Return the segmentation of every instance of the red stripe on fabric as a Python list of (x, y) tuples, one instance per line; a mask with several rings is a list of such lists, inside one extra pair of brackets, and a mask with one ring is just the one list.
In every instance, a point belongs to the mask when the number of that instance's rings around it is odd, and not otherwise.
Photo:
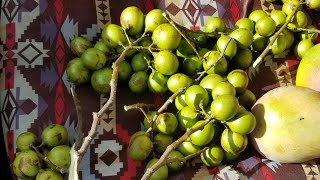
[(288, 62), (288, 67), (289, 71), (292, 71), (296, 70), (298, 65), (300, 61), (294, 56), (290, 56), (289, 58), (288, 56), (287, 64)]
[(64, 71), (65, 55), (65, 48), (63, 38), (61, 33), (59, 33), (57, 37), (56, 45), (55, 50), (55, 56), (57, 68), (57, 71), (60, 78), (63, 75)]
[(266, 180), (274, 180), (274, 178), (270, 172), (269, 171), (266, 165), (266, 164), (263, 163), (261, 158), (259, 157), (254, 157), (261, 163), (259, 163), (261, 166), (261, 168), (260, 168), (263, 175), (263, 179)]
[[(131, 179), (135, 177), (136, 177), (137, 173), (137, 168), (142, 166), (140, 161), (134, 161), (130, 158), (129, 158), (127, 154), (127, 169), (121, 177), (120, 175), (120, 180), (124, 180)], [(129, 141), (130, 137), (127, 130), (123, 129), (122, 125), (118, 123), (116, 125), (116, 129), (118, 137), (128, 146)], [(126, 148), (126, 152), (127, 150), (129, 148)]]
[(144, 0), (144, 7), (146, 12), (148, 12), (154, 9), (155, 7), (154, 1), (152, 0)]
[(232, 19), (233, 17), (234, 22), (238, 21), (240, 17), (240, 12), (239, 7), (236, 0), (230, 0), (230, 8), (232, 15)]
[(57, 86), (55, 98), (55, 123), (64, 125), (63, 124), (63, 120), (65, 109), (65, 100), (63, 88), (62, 84), (62, 80), (60, 79)]
[(54, 5), (55, 12), (57, 24), (60, 28), (61, 27), (63, 14), (64, 10), (63, 12), (64, 8), (63, 10), (64, 6), (63, 5), (63, 0), (55, 0)]
[(5, 64), (5, 89), (12, 89), (14, 86), (14, 69), (15, 65), (12, 58), (14, 54), (12, 50), (14, 49), (15, 43), (15, 23), (8, 23), (10, 24), (6, 24), (6, 34), (5, 45), (8, 50), (5, 56), (7, 57), (7, 60)]
[(11, 163), (12, 163), (14, 159), (14, 132), (13, 130), (9, 130), (6, 134), (7, 148), (7, 152), (10, 164)]

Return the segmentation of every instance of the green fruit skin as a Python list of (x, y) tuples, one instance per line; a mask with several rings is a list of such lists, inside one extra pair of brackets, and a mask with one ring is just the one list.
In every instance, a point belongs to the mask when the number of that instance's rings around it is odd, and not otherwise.
[(223, 161), (229, 162), (234, 161), (240, 157), (240, 156), (239, 152), (238, 154), (234, 154), (229, 152), (224, 151), (224, 156)]
[[(317, 39), (318, 35), (318, 33), (311, 33), (306, 31), (302, 31), (298, 33), (298, 37), (300, 40), (307, 39), (313, 39), (311, 40), (315, 43)], [(308, 25), (307, 24), (306, 29), (311, 29), (316, 30), (318, 29), (314, 26), (312, 25)]]
[[(167, 164), (168, 167), (170, 172), (174, 171), (178, 171), (182, 169), (184, 166), (184, 162), (178, 161), (170, 163)], [(167, 158), (168, 160), (173, 159), (183, 159), (184, 157), (182, 153), (176, 150), (174, 150), (169, 153)]]
[(179, 122), (179, 128), (184, 131), (188, 130), (187, 129), (187, 128), (191, 128), (196, 122), (200, 120), (200, 114), (195, 110), (187, 106), (185, 107), (184, 107), (180, 110), (179, 110), (177, 114), (177, 118)]
[(266, 37), (270, 36), (275, 33), (276, 28), (276, 24), (274, 20), (270, 17), (268, 16), (266, 16), (257, 21), (256, 26), (255, 24), (255, 28), (256, 32), (262, 36)]
[(68, 134), (67, 130), (64, 126), (57, 124), (52, 124), (44, 129), (41, 136), (42, 137), (42, 141), (46, 147), (47, 147), (51, 148), (56, 146), (65, 144), (67, 142)]
[(208, 33), (217, 32), (224, 32), (226, 30), (226, 26), (224, 22), (221, 18), (213, 16), (209, 18), (208, 18), (205, 23), (204, 31)]
[(254, 22), (256, 23), (257, 21), (266, 16), (267, 16), (267, 13), (264, 11), (260, 9), (256, 10), (255, 10), (250, 13), (249, 18), (250, 19)]
[(199, 85), (192, 85), (186, 90), (185, 95), (185, 101), (188, 106), (194, 109), (199, 110), (202, 108), (200, 106), (206, 107), (208, 105), (209, 101), (209, 96), (206, 90), (207, 89), (205, 89)]
[(223, 81), (219, 83), (218, 83), (216, 87), (213, 89), (212, 94), (212, 98), (214, 99), (221, 95), (230, 94), (228, 95), (234, 96), (236, 95), (236, 91), (235, 87), (229, 82)]
[(59, 173), (55, 171), (50, 169), (51, 168), (48, 168), (44, 170), (42, 169), (40, 170), (36, 177), (36, 180), (63, 180), (63, 176)]
[(102, 38), (104, 42), (109, 47), (114, 48), (120, 45), (125, 43), (127, 40), (125, 35), (121, 27), (115, 24), (108, 24), (107, 26), (103, 28), (101, 35)]
[(128, 81), (130, 78), (132, 74), (132, 69), (130, 64), (126, 61), (123, 61), (119, 63), (118, 70), (118, 79), (123, 82), (124, 81)]
[(272, 12), (271, 10), (270, 16), (275, 22), (277, 27), (280, 27), (285, 24), (286, 20), (286, 15), (283, 11), (279, 10), (273, 10)]
[(98, 49), (104, 53), (110, 53), (111, 50), (109, 48), (103, 41), (101, 41), (97, 42), (94, 46), (94, 48)]
[[(228, 45), (224, 53), (224, 55), (225, 55), (227, 59), (231, 59), (236, 55), (237, 51), (237, 45), (235, 40), (233, 39), (232, 38)], [(231, 37), (225, 35), (221, 35), (221, 36), (217, 41), (217, 47), (220, 52), (224, 49), (227, 43)]]
[(129, 6), (122, 11), (120, 17), (120, 22), (121, 26), (127, 30), (128, 35), (132, 35), (133, 36), (138, 34), (141, 33), (144, 27), (144, 15), (142, 11), (137, 7), (133, 6)]
[(249, 82), (249, 78), (247, 74), (244, 70), (238, 69), (236, 69), (232, 71), (227, 75), (227, 80), (234, 86), (237, 94), (241, 94), (244, 93), (248, 86)]
[(170, 91), (174, 93), (180, 89), (181, 88), (188, 88), (193, 82), (193, 80), (186, 75), (181, 73), (176, 73), (169, 77), (168, 81), (167, 82), (167, 86)]
[[(208, 144), (213, 138), (215, 133), (214, 130), (213, 125), (211, 123), (207, 123), (209, 124), (205, 125), (203, 129), (201, 130), (196, 131), (190, 135), (191, 142), (195, 145), (200, 146), (204, 146)], [(191, 127), (194, 128), (204, 123), (204, 120), (201, 120), (197, 122)]]
[[(287, 39), (286, 37), (283, 33), (279, 35), (276, 39), (274, 43), (273, 43), (271, 47), (271, 51), (270, 52), (274, 55), (278, 55), (282, 53), (286, 50), (287, 46)], [(274, 36), (271, 36), (269, 39), (269, 43), (271, 40)]]
[(165, 93), (168, 89), (167, 84), (168, 78), (164, 75), (156, 71), (153, 71), (149, 76), (148, 80), (148, 84), (149, 90), (154, 93), (161, 94)]
[(244, 135), (237, 133), (230, 131), (232, 130), (226, 129), (222, 132), (221, 137), (221, 145), (224, 150), (230, 153), (234, 154), (238, 154), (244, 151), (246, 147), (248, 142), (247, 135)]
[(269, 159), (275, 161), (283, 163), (299, 163), (308, 161), (320, 157), (320, 148), (319, 139), (320, 135), (319, 126), (319, 121), (320, 113), (319, 109), (320, 105), (320, 96), (319, 92), (306, 87), (292, 86), (283, 86), (270, 90), (257, 100), (251, 111), (254, 115), (256, 117), (257, 123), (255, 130), (250, 135), (250, 139), (256, 150)]
[(236, 28), (243, 28), (247, 29), (251, 32), (253, 33), (254, 31), (254, 23), (251, 19), (247, 18), (242, 18), (238, 20), (235, 25)]
[(255, 33), (253, 37), (253, 39), (252, 46), (253, 50), (260, 52), (264, 50), (267, 46), (268, 40), (268, 38), (260, 35), (261, 34)]
[(154, 32), (154, 31), (156, 28), (158, 26), (167, 22), (167, 21), (163, 15), (162, 16), (163, 11), (160, 9), (154, 9), (150, 11), (146, 14), (145, 21), (145, 30), (149, 32)]
[(193, 45), (191, 46), (184, 38), (182, 38), (178, 47), (177, 50), (178, 51), (183, 55), (187, 57), (196, 53), (194, 51), (192, 47), (193, 46), (194, 48), (195, 46), (195, 44), (191, 41), (189, 42)]
[(217, 145), (213, 145), (206, 150), (200, 154), (201, 159), (204, 164), (209, 167), (213, 167), (217, 166), (222, 162), (224, 155), (224, 151), (221, 147)]
[(79, 36), (76, 37), (72, 40), (70, 44), (70, 48), (73, 53), (79, 57), (81, 57), (81, 56), (85, 50), (92, 47), (92, 46), (91, 42), (87, 39), (83, 37)]
[(228, 66), (226, 58), (224, 57), (221, 58), (217, 64), (217, 62), (220, 56), (220, 52), (216, 51), (208, 51), (204, 56), (203, 66), (204, 70), (206, 70), (208, 74), (216, 74), (223, 75), (227, 70), (227, 66)]
[(159, 154), (165, 153), (163, 152), (166, 150), (167, 146), (168, 146), (173, 143), (174, 140), (172, 136), (165, 134), (161, 133), (154, 135), (154, 151)]
[(185, 156), (187, 156), (195, 153), (199, 151), (202, 148), (199, 146), (195, 145), (188, 141), (184, 141), (186, 142), (183, 142), (179, 145), (177, 149), (178, 149), (178, 151), (182, 153)]
[(187, 106), (186, 102), (185, 101), (185, 95), (183, 94), (179, 95), (175, 98), (175, 106), (177, 110), (181, 110), (182, 108)]
[(235, 39), (240, 50), (241, 49), (245, 49), (251, 46), (251, 45), (253, 41), (253, 34), (250, 30), (243, 28), (237, 28), (239, 29), (235, 29), (230, 35), (231, 37)]
[(66, 72), (67, 76), (70, 81), (71, 82), (75, 84), (81, 84), (89, 82), (90, 80), (91, 73), (89, 69), (84, 66), (83, 61), (79, 58), (75, 58), (68, 62), (68, 64), (66, 68)]
[(284, 36), (285, 36), (287, 41), (286, 42), (286, 49), (290, 49), (294, 43), (295, 39), (295, 37), (294, 33), (289, 30), (287, 28), (282, 31), (282, 32)]
[(175, 115), (171, 113), (167, 112), (165, 113), (163, 113), (159, 114), (156, 120), (157, 130), (158, 128), (159, 132), (166, 134), (170, 134), (174, 133), (178, 126), (178, 121)]
[(239, 105), (237, 98), (231, 95), (227, 94), (223, 95), (221, 95), (214, 99), (214, 100), (211, 104), (210, 110), (217, 120), (224, 121), (230, 120), (233, 116), (235, 116), (238, 111)]
[(85, 67), (91, 70), (96, 70), (100, 69), (104, 67), (107, 61), (108, 60), (106, 56), (103, 52), (98, 49), (94, 48), (89, 48), (82, 54), (81, 58), (83, 63)]
[(246, 135), (244, 134), (248, 134), (252, 132), (256, 126), (256, 119), (254, 115), (250, 112), (246, 111), (242, 111), (240, 112), (239, 112), (230, 120), (226, 122), (231, 131), (241, 134)]
[(299, 31), (294, 28), (305, 28), (308, 24), (308, 19), (306, 14), (302, 11), (298, 11), (294, 17), (292, 21), (292, 22), (289, 23), (288, 26), (289, 29), (294, 32), (298, 32)]
[(165, 75), (171, 75), (177, 72), (178, 70), (179, 65), (179, 61), (176, 55), (169, 51), (165, 50), (158, 52), (154, 57), (154, 65), (156, 70)]
[(147, 70), (148, 69), (148, 65), (147, 60), (150, 61), (151, 59), (148, 54), (143, 53), (139, 53), (137, 54), (132, 58), (131, 63), (132, 68), (134, 72), (143, 71)]
[(309, 49), (311, 49), (314, 45), (311, 39), (303, 39), (305, 40), (301, 40), (296, 46), (295, 49), (294, 53), (295, 51), (295, 56), (299, 58), (300, 59), (304, 58), (303, 57)]
[[(165, 165), (161, 167), (152, 174), (149, 178), (149, 180), (166, 180), (168, 177), (169, 172), (168, 171), (168, 167), (169, 166)], [(146, 168), (147, 169), (153, 166), (159, 159), (155, 158), (152, 159), (147, 163)]]
[(300, 9), (301, 11), (302, 7), (299, 1), (299, 0), (288, 0), (283, 4), (282, 9), (282, 11), (288, 16), (289, 16), (293, 13), (295, 8), (298, 7), (299, 11)]
[(216, 85), (224, 80), (220, 75), (216, 74), (210, 74), (208, 75), (207, 75), (201, 80), (199, 85), (207, 90), (208, 94), (212, 94), (212, 90), (216, 87)]
[(320, 73), (320, 60), (319, 56), (320, 48), (320, 44), (317, 44), (307, 51), (300, 62), (298, 68), (296, 78), (296, 85), (299, 86), (307, 87), (313, 89), (317, 91), (320, 91), (320, 79), (319, 81)]
[(112, 80), (112, 75), (113, 71), (111, 68), (107, 67), (104, 68), (99, 70), (94, 71), (91, 77), (91, 85), (95, 91), (101, 94), (106, 94), (110, 93), (111, 89), (110, 84), (111, 78)]
[[(146, 129), (149, 129), (150, 128), (150, 124), (149, 121), (152, 121), (154, 117), (155, 115), (156, 117), (157, 112), (155, 111), (149, 111), (147, 114), (148, 118), (144, 117), (144, 127), (145, 125)], [(153, 129), (152, 129), (154, 133), (157, 133), (158, 131), (156, 124), (157, 123), (153, 123)]]
[(23, 179), (31, 178), (36, 176), (39, 170), (41, 165), (41, 161), (37, 155), (33, 150), (25, 150), (25, 151), (18, 153), (13, 162), (13, 171), (16, 176)]
[(131, 91), (135, 93), (140, 94), (145, 93), (148, 88), (148, 74), (144, 71), (141, 71), (134, 73), (131, 77), (129, 81), (129, 87)]
[[(138, 52), (137, 49), (133, 48), (129, 49), (125, 55), (125, 58), (129, 58), (127, 59), (131, 58)], [(117, 54), (121, 54), (124, 50), (124, 47), (120, 46), (117, 46), (116, 49), (115, 48)], [(131, 41), (129, 42), (133, 42), (136, 40), (132, 37), (130, 36), (127, 38)], [(129, 44), (128, 40), (126, 38), (126, 40), (123, 45), (126, 46), (130, 45)]]
[(50, 152), (48, 154), (48, 159), (56, 166), (60, 168), (68, 169), (70, 165), (71, 161), (70, 152), (71, 148), (69, 146), (65, 145), (59, 145), (50, 150)]
[(200, 72), (202, 71), (202, 61), (197, 57), (199, 56), (193, 55), (192, 55), (188, 57), (183, 60), (182, 67), (183, 72), (188, 75), (195, 75)]
[(238, 95), (239, 104), (245, 108), (247, 110), (251, 110), (252, 106), (254, 105), (256, 101), (256, 97), (254, 93), (251, 91), (247, 89), (242, 94)]
[(153, 146), (151, 141), (149, 137), (144, 133), (140, 133), (136, 134), (136, 133), (130, 138), (130, 142), (128, 146), (128, 155), (132, 160), (136, 161), (140, 161), (144, 160), (148, 157), (152, 150)]
[(181, 36), (172, 25), (168, 23), (164, 23), (156, 27), (152, 35), (152, 39), (155, 43), (159, 49), (164, 50), (172, 50), (178, 48), (179, 45), (181, 40)]
[(232, 64), (235, 68), (240, 69), (247, 69), (252, 63), (253, 59), (253, 55), (251, 50), (247, 48), (248, 49), (240, 49), (238, 50), (236, 55), (235, 56), (231, 61)]
[(16, 142), (17, 148), (21, 151), (29, 150), (31, 149), (30, 145), (36, 145), (37, 141), (38, 143), (37, 137), (34, 133), (30, 132), (26, 132), (19, 134), (19, 136), (17, 138)]
[(319, 10), (320, 8), (320, 2), (316, 0), (306, 0), (306, 2), (307, 6), (311, 9), (314, 9)]

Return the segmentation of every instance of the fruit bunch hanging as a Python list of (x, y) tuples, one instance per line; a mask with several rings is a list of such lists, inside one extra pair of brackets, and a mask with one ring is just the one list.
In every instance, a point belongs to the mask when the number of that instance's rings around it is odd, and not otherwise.
[[(143, 107), (148, 106), (140, 103), (124, 107), (128, 110), (139, 109), (146, 117), (141, 120), (147, 130), (137, 132), (131, 136), (128, 148), (128, 154), (130, 158), (136, 161), (148, 160), (145, 175), (141, 178), (166, 179), (170, 171), (177, 171), (183, 168), (187, 160), (199, 156), (205, 165), (211, 167), (217, 166), (224, 161), (236, 160), (245, 149), (248, 143), (247, 135), (253, 131), (256, 125), (256, 118), (250, 111), (256, 100), (254, 93), (248, 89), (249, 79), (246, 70), (251, 66), (257, 66), (267, 54), (277, 56), (287, 52), (294, 54), (299, 58), (303, 57), (308, 49), (315, 45), (319, 30), (308, 23), (307, 14), (303, 10), (300, 0), (289, 0), (284, 2), (281, 10), (274, 10), (270, 13), (260, 10), (252, 11), (248, 17), (242, 18), (237, 21), (234, 29), (229, 29), (220, 17), (210, 17), (205, 23), (204, 30), (190, 30), (176, 23), (160, 9), (155, 9), (145, 14), (137, 7), (127, 7), (121, 12), (119, 25), (110, 23), (102, 29), (100, 41), (93, 43), (83, 37), (76, 37), (71, 41), (70, 48), (76, 57), (68, 63), (66, 70), (69, 81), (76, 85), (89, 83), (96, 92), (102, 94), (110, 94), (110, 99), (114, 98), (114, 94), (118, 83), (122, 86), (126, 86), (131, 93), (141, 95), (145, 93), (166, 94), (172, 94), (160, 109), (146, 112)], [(315, 1), (310, 0), (305, 3), (312, 9), (320, 9), (320, 5)], [(261, 55), (254, 61), (255, 54)], [(173, 108), (166, 109), (171, 104)]]

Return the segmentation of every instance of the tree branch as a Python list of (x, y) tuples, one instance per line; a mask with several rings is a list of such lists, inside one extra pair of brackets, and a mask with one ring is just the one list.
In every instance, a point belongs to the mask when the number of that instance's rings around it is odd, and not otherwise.
[(77, 124), (76, 131), (77, 129), (77, 138), (75, 144), (75, 150), (79, 150), (81, 146), (84, 137), (83, 128), (83, 122), (84, 122), (82, 114), (82, 110), (79, 98), (78, 97), (76, 91), (76, 86), (73, 84), (71, 84), (71, 88), (70, 89), (73, 101), (75, 106), (77, 118), (78, 119)]

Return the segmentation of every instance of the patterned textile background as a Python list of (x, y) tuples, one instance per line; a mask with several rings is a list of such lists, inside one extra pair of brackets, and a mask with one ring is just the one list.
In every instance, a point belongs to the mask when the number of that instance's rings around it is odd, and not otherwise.
[[(18, 135), (23, 132), (28, 131), (34, 132), (40, 137), (42, 130), (50, 124), (55, 123), (61, 124), (68, 128), (70, 144), (74, 141), (76, 123), (76, 117), (73, 102), (69, 92), (70, 86), (64, 71), (68, 62), (73, 56), (70, 51), (69, 46), (70, 40), (77, 35), (82, 35), (94, 42), (99, 39), (101, 29), (108, 23), (119, 23), (120, 12), (129, 5), (135, 5), (141, 8), (145, 12), (153, 8), (160, 8), (168, 12), (173, 19), (188, 28), (193, 29), (202, 29), (206, 19), (211, 16), (218, 16), (223, 18), (227, 26), (232, 28), (235, 21), (247, 15), (254, 9), (262, 9), (269, 12), (277, 7), (262, 0), (258, 1), (246, 0), (159, 0), (155, 1), (149, 0), (140, 1), (136, 0), (23, 0), (1, 0), (0, 45), (0, 112), (6, 151), (10, 164), (13, 160), (16, 149), (15, 141)], [(138, 179), (142, 176), (145, 164), (133, 161), (127, 157), (126, 148), (130, 135), (141, 129), (141, 123), (142, 115), (136, 111), (124, 112), (123, 105), (133, 104), (139, 101), (160, 104), (164, 101), (164, 97), (147, 94), (143, 96), (137, 96), (128, 92), (126, 84), (119, 87), (116, 103), (105, 113), (98, 130), (98, 134), (91, 145), (82, 162), (80, 175), (82, 179), (90, 180), (97, 179)], [(225, 164), (215, 168), (208, 168), (201, 164), (199, 159), (195, 159), (189, 163), (184, 171), (171, 175), (169, 179), (313, 179), (320, 179), (319, 165), (320, 160), (313, 160), (303, 164), (282, 164), (270, 161), (260, 156), (249, 147), (242, 155), (240, 160), (232, 164)], [(299, 61), (290, 55), (271, 60), (264, 61), (256, 70), (252, 69), (248, 71), (252, 82), (249, 88), (259, 97), (264, 93), (275, 87), (293, 84), (296, 71)], [(91, 113), (98, 110), (108, 97), (100, 96), (88, 87), (81, 87), (79, 94), (82, 103), (84, 119), (86, 119), (86, 133), (89, 129), (92, 119)], [(313, 12), (309, 12), (315, 23), (320, 21), (320, 15)]]

